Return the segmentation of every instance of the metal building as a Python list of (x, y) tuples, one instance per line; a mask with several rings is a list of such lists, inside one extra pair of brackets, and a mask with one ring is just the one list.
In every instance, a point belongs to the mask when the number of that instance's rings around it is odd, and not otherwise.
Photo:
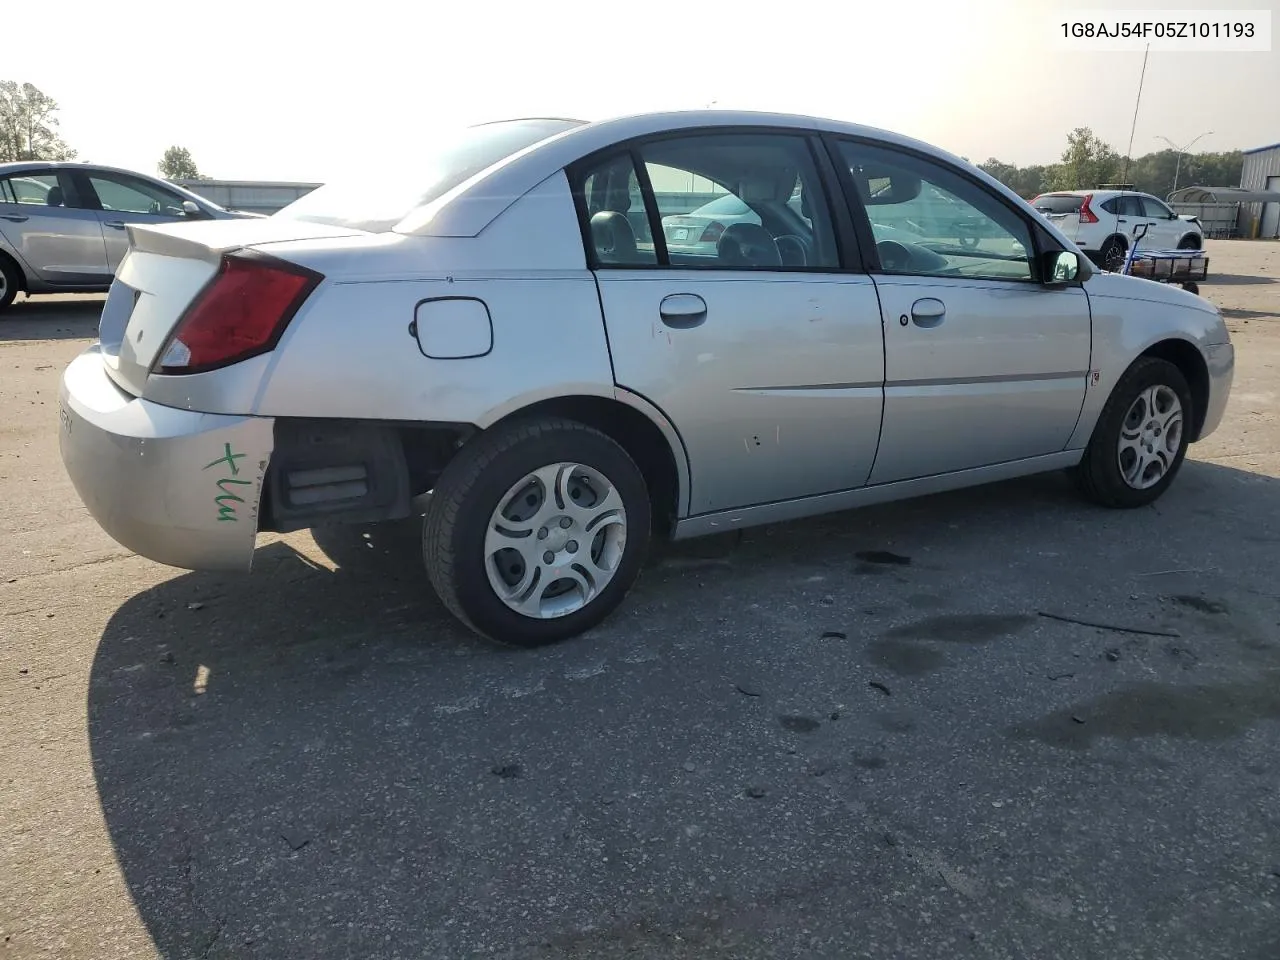
[(267, 214), (273, 213), (319, 186), (315, 183), (251, 181), (239, 181), (204, 179), (195, 180), (179, 179), (172, 181), (227, 209)]
[[(1243, 190), (1256, 191), (1280, 192), (1280, 142), (1243, 152), (1243, 166), (1240, 185)], [(1255, 203), (1241, 203), (1238, 224), (1241, 237), (1274, 238), (1280, 237), (1280, 202)]]

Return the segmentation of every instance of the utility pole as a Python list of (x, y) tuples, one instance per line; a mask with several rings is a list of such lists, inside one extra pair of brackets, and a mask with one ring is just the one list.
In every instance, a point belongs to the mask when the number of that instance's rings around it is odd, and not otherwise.
[(1128, 168), (1130, 161), (1141, 95), (1145, 78), (1145, 72), (1150, 48), (1148, 43), (1145, 48), (1142, 68), (1135, 105), (1129, 143), (1122, 170), (1121, 183), (1128, 183)]
[(1180, 163), (1182, 154), (1188, 152), (1193, 145), (1200, 139), (1205, 136), (1213, 134), (1213, 131), (1208, 131), (1197, 136), (1184, 147), (1179, 147), (1168, 138), (1158, 134), (1157, 138), (1169, 144), (1169, 145), (1176, 153), (1175, 174), (1171, 192), (1176, 191), (1180, 172)]

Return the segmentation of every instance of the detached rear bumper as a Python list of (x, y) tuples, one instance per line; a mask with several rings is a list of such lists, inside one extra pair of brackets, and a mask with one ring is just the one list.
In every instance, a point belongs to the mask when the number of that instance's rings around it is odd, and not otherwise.
[(123, 546), (154, 561), (187, 569), (248, 570), (252, 563), (263, 477), (273, 448), (273, 419), (205, 414), (160, 405), (122, 392), (110, 378), (96, 345), (73, 360), (63, 375), (59, 397), (60, 449), (66, 471), (86, 507), (105, 532)]

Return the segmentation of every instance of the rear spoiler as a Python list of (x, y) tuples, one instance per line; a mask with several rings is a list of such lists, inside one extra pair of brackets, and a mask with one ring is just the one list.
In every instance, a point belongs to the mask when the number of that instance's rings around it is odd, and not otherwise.
[(208, 261), (215, 263), (219, 261), (222, 251), (179, 234), (166, 231), (162, 225), (127, 224), (126, 228), (130, 249), (160, 255)]

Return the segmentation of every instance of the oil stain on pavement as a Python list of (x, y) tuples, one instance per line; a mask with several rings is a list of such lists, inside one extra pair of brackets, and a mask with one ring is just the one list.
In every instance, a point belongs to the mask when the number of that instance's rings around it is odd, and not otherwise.
[(1147, 682), (1127, 685), (1119, 690), (1050, 714), (1038, 720), (1011, 727), (1007, 733), (1013, 740), (1036, 741), (1058, 749), (1085, 750), (1102, 738), (1133, 739), (1158, 736), (1205, 741), (1232, 739), (1262, 720), (1280, 720), (1280, 670), (1271, 670), (1249, 682), (1213, 685), (1175, 686)]

